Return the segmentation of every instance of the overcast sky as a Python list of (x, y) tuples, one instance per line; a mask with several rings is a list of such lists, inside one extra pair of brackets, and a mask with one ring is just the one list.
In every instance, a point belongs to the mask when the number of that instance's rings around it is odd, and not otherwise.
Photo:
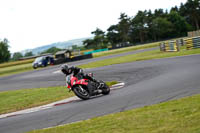
[(110, 25), (118, 23), (118, 19), (121, 13), (125, 13), (129, 16), (135, 16), (138, 10), (152, 9), (152, 10), (160, 8), (165, 9), (169, 9), (175, 5), (179, 6), (181, 2), (185, 4), (186, 0), (0, 0), (0, 39), (6, 38), (9, 40), (10, 50), (11, 52), (15, 52), (40, 46), (56, 42), (66, 41), (68, 40), (92, 36), (91, 32), (95, 30), (97, 27), (105, 31)]

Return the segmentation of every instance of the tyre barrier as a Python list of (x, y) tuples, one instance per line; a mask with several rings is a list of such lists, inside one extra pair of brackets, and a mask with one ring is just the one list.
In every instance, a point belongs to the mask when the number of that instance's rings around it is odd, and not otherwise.
[(195, 37), (184, 39), (184, 41), (186, 45), (187, 50), (196, 49), (196, 48), (200, 48), (200, 36), (196, 37)]
[(175, 52), (180, 51), (180, 46), (178, 42), (176, 41), (166, 41), (168, 42), (164, 42), (160, 43), (160, 51), (169, 52)]
[(182, 37), (181, 39), (177, 39), (176, 42), (176, 44), (180, 46), (184, 46), (185, 45), (184, 40)]

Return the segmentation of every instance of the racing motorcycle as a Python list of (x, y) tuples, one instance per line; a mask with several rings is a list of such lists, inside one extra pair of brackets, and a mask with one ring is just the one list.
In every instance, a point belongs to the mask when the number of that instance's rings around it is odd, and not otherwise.
[[(76, 96), (84, 100), (90, 99), (92, 96), (96, 96), (101, 94), (106, 95), (108, 95), (110, 93), (110, 89), (108, 85), (106, 85), (106, 83), (102, 81), (94, 82), (87, 79), (79, 79), (76, 77), (72, 75), (68, 75), (66, 78), (66, 85), (69, 90), (74, 92)], [(89, 75), (89, 76), (93, 77), (93, 73), (91, 73), (87, 75)]]

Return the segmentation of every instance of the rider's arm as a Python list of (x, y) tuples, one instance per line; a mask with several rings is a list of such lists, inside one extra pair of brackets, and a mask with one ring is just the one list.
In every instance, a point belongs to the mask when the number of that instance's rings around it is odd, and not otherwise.
[(80, 68), (72, 66), (71, 68), (74, 74), (75, 75), (79, 74), (77, 73), (82, 74), (83, 72), (84, 71)]

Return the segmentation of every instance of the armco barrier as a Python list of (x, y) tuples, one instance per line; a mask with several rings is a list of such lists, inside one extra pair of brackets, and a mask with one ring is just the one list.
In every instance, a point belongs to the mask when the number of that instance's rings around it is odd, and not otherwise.
[(164, 42), (160, 43), (160, 51), (169, 52), (176, 52), (180, 50), (180, 46), (178, 42), (177, 44), (177, 41), (166, 41), (168, 42)]
[(55, 59), (55, 64), (54, 62), (55, 65), (64, 63), (68, 62), (81, 60), (86, 59), (93, 58), (92, 54), (86, 54), (88, 55), (84, 55), (76, 56), (72, 58), (65, 58)]
[(199, 36), (197, 37), (196, 37), (184, 39), (184, 41), (186, 45), (187, 50), (198, 48), (200, 48), (200, 36)]
[(71, 60), (72, 61), (76, 61), (86, 59), (93, 58), (92, 54), (85, 54), (87, 55), (82, 55), (73, 57)]
[(72, 60), (69, 58), (61, 58), (59, 59), (55, 59), (54, 62), (55, 66), (56, 65), (64, 63), (69, 62)]
[(104, 51), (108, 51), (108, 48), (104, 48), (106, 49), (100, 49), (87, 52), (84, 52), (84, 55), (95, 53)]

